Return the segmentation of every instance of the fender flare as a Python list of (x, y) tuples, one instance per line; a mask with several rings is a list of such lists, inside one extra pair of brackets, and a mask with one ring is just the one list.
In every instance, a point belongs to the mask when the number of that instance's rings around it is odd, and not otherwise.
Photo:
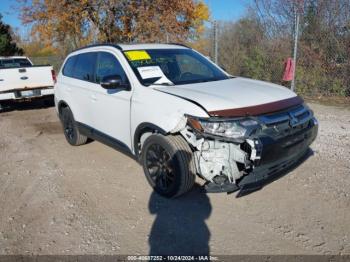
[(139, 158), (139, 145), (140, 139), (142, 135), (143, 134), (148, 131), (154, 133), (159, 133), (163, 135), (166, 135), (167, 133), (165, 130), (158, 126), (154, 124), (148, 122), (144, 122), (140, 124), (139, 124), (136, 129), (134, 133), (133, 145), (135, 157), (136, 156), (138, 160)]

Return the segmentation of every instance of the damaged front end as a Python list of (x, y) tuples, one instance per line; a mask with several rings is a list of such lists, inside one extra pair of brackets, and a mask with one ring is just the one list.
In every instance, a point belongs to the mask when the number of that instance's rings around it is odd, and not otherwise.
[(214, 117), (205, 119), (187, 116), (187, 126), (180, 131), (183, 136), (191, 145), (194, 150), (194, 155), (198, 174), (207, 181), (205, 188), (207, 192), (232, 192), (250, 188), (255, 190), (261, 187), (264, 181), (279, 172), (286, 169), (294, 164), (304, 155), (315, 138), (317, 134), (318, 125), (313, 113), (306, 105), (302, 104), (276, 113), (253, 117), (227, 118)]

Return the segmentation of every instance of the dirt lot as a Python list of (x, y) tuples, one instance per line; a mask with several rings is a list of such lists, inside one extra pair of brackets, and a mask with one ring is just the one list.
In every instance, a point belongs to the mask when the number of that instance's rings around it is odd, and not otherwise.
[(184, 197), (174, 200), (166, 200), (154, 194), (147, 183), (140, 166), (132, 159), (97, 142), (78, 147), (72, 147), (66, 143), (61, 128), (53, 108), (20, 108), (0, 114), (0, 254), (145, 254), (162, 252), (194, 254), (209, 251), (213, 254), (350, 254), (350, 109), (311, 104), (320, 122), (319, 136), (312, 146), (313, 154), (297, 168), (287, 175), (256, 192), (241, 198), (235, 198), (235, 194), (203, 194), (196, 188)]

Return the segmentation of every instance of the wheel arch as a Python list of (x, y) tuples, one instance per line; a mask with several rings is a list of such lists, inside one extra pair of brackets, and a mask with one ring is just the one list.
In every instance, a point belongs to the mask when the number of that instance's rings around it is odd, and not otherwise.
[(63, 107), (64, 108), (69, 107), (68, 104), (68, 103), (63, 100), (62, 100), (58, 102), (58, 107), (57, 105), (59, 115), (61, 115)]
[(138, 125), (134, 133), (133, 146), (135, 155), (139, 160), (141, 147), (140, 143), (142, 135), (146, 133), (158, 133), (164, 135), (168, 134), (167, 133), (165, 130), (158, 126), (154, 124), (146, 122), (145, 122)]

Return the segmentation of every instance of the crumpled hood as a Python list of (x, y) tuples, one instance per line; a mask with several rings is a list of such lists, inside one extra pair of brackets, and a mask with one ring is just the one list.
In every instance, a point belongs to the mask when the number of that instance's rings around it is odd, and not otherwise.
[(222, 110), (229, 110), (233, 109), (254, 107), (265, 104), (270, 104), (279, 101), (297, 97), (295, 93), (285, 87), (270, 83), (261, 81), (238, 77), (235, 78), (219, 81), (208, 82), (184, 85), (172, 86), (161, 86), (153, 87), (157, 90), (178, 96), (195, 102), (199, 104), (209, 112), (216, 112)]

